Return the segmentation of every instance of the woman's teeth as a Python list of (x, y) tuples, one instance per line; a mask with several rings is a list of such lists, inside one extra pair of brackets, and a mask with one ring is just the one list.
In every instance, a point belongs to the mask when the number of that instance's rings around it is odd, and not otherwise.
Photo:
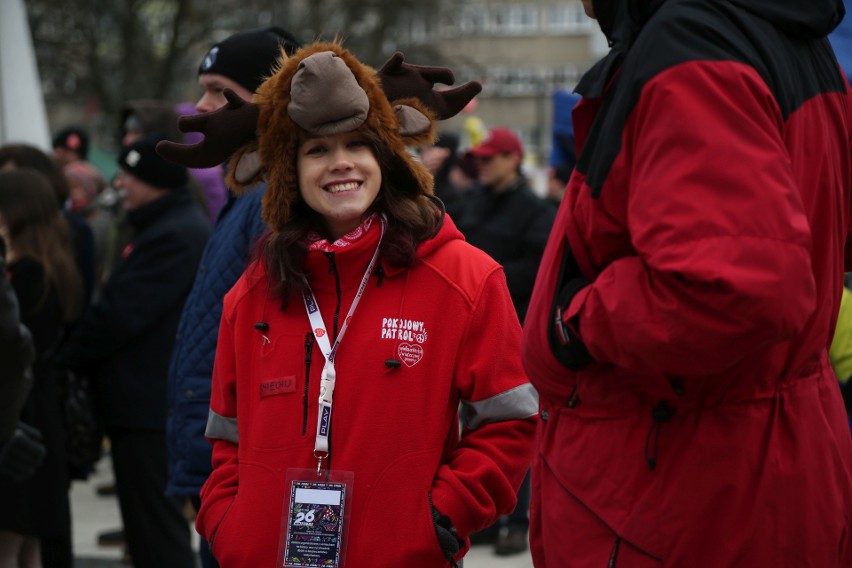
[(328, 192), (335, 193), (353, 190), (357, 189), (359, 185), (357, 182), (348, 182), (341, 184), (332, 184), (326, 187)]

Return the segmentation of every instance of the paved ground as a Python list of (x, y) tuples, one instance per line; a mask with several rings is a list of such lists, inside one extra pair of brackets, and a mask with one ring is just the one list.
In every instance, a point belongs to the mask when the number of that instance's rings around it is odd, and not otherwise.
[[(120, 523), (117, 502), (114, 497), (106, 497), (96, 496), (95, 487), (112, 479), (111, 466), (107, 458), (99, 464), (97, 472), (85, 483), (75, 482), (71, 492), (74, 535), (74, 541), (76, 561), (75, 568), (129, 568), (121, 562), (122, 550), (118, 548), (103, 548), (97, 546), (97, 534), (118, 527)], [(529, 553), (506, 558), (495, 556), (488, 546), (477, 546), (472, 549), (465, 559), (464, 568), (532, 568), (532, 563)]]

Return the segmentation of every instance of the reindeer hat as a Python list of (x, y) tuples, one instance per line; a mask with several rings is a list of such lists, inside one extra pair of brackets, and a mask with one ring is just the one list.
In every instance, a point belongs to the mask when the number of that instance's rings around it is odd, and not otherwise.
[(223, 162), (233, 153), (228, 182), (238, 192), (266, 178), (268, 188), (263, 200), (263, 220), (275, 230), (280, 230), (289, 218), (292, 204), (299, 196), (296, 166), (298, 148), (307, 138), (355, 131), (368, 132), (384, 142), (393, 158), (385, 173), (398, 189), (413, 196), (432, 194), (433, 179), (428, 171), (407, 152), (406, 147), (434, 141), (436, 120), (448, 118), (460, 111), (482, 88), (477, 82), (471, 82), (450, 90), (438, 91), (432, 89), (436, 81), (451, 86), (455, 79), (450, 69), (406, 64), (402, 53), (396, 53), (378, 72), (363, 64), (337, 43), (317, 43), (300, 50), (290, 57), (282, 53), (277, 71), (259, 87), (252, 104), (228, 90), (224, 91), (229, 104), (213, 112), (179, 119), (181, 131), (202, 131), (206, 138), (195, 146), (163, 142), (156, 149), (165, 158), (188, 167), (208, 167)]

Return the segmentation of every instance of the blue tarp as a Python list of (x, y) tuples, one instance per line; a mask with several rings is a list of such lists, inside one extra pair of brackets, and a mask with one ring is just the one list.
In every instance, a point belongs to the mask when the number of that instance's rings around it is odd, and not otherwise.
[(839, 63), (846, 73), (848, 78), (852, 72), (852, 15), (849, 14), (852, 9), (852, 3), (848, 0), (844, 0), (844, 5), (847, 11), (847, 15), (833, 33), (829, 35), (829, 40), (835, 51)]

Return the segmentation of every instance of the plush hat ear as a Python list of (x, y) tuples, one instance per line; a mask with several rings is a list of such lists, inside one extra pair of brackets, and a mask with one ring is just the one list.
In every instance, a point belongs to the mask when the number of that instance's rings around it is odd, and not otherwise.
[(417, 98), (407, 98), (394, 102), (393, 109), (399, 124), (399, 134), (406, 146), (416, 146), (434, 141), (436, 134), (436, 119), (433, 112)]
[(415, 136), (427, 132), (431, 126), (431, 122), (428, 118), (415, 108), (404, 105), (395, 105), (394, 110), (400, 125), (399, 133), (403, 136)]
[(265, 172), (258, 153), (258, 149), (256, 144), (251, 144), (242, 147), (234, 153), (231, 159), (228, 174), (227, 184), (238, 194), (255, 185), (263, 181)]

